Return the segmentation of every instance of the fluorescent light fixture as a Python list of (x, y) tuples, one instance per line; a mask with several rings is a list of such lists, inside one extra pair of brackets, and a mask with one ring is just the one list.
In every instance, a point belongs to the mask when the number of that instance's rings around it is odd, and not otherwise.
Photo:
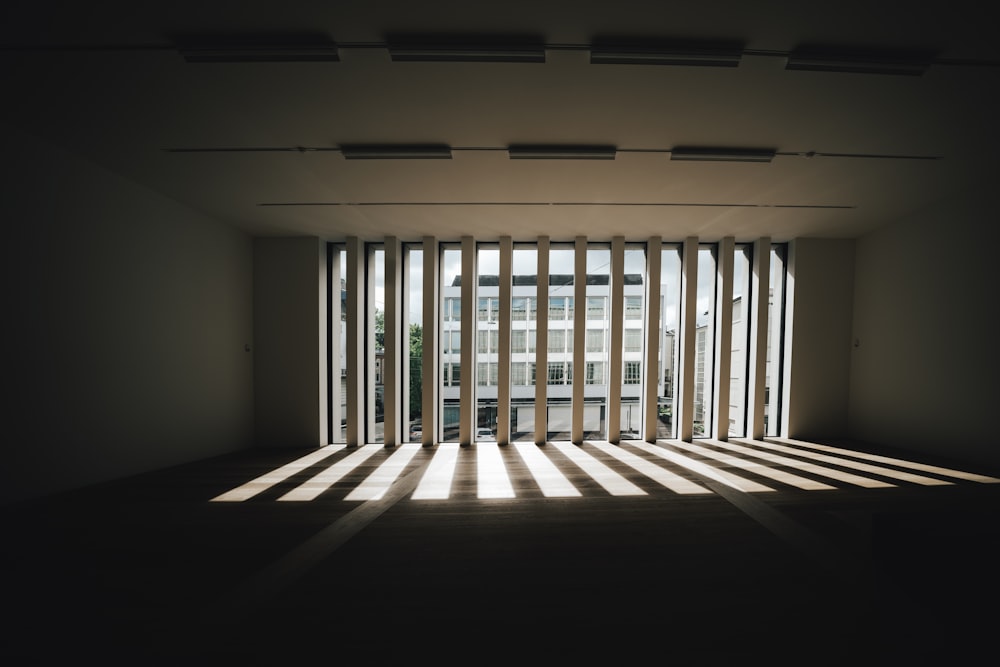
[(572, 159), (595, 160), (611, 160), (615, 159), (617, 151), (615, 146), (599, 145), (543, 145), (517, 144), (508, 147), (508, 154), (510, 159)]
[(520, 36), (508, 37), (492, 35), (482, 36), (450, 36), (402, 36), (389, 38), (387, 47), (392, 61), (399, 62), (496, 62), (519, 63), (544, 63), (546, 56), (544, 43), (537, 38)]
[(178, 39), (177, 49), (187, 62), (200, 63), (298, 62), (336, 62), (340, 60), (338, 45), (323, 36), (311, 35), (265, 35), (243, 36), (226, 35), (218, 36), (189, 36)]
[(341, 144), (340, 149), (344, 159), (452, 159), (452, 152), (450, 146), (439, 144), (404, 144), (400, 145), (388, 144)]
[(881, 52), (853, 52), (824, 47), (803, 47), (789, 54), (786, 59), (785, 70), (853, 73), (920, 76), (928, 69), (933, 58), (928, 52), (907, 52), (903, 53)]
[(590, 52), (590, 63), (595, 64), (625, 64), (658, 65), (725, 67), (738, 67), (743, 54), (743, 44), (730, 42), (639, 42), (602, 40), (592, 45)]
[(770, 163), (776, 153), (775, 149), (752, 149), (734, 148), (694, 147), (683, 146), (672, 148), (670, 160), (689, 161), (734, 162), (749, 162)]

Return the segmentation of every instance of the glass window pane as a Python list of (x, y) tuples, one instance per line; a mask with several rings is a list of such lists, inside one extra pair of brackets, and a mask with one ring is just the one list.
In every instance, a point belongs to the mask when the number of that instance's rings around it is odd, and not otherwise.
[(385, 254), (383, 246), (371, 243), (367, 247), (367, 276), (369, 293), (366, 301), (368, 329), (367, 335), (366, 383), (366, 441), (371, 443), (384, 442), (384, 382), (385, 306), (384, 286), (385, 282)]
[(749, 347), (750, 284), (750, 274), (752, 246), (748, 244), (736, 244), (734, 252), (733, 293), (732, 314), (732, 330), (728, 435), (742, 437), (746, 436), (746, 429)]
[(780, 435), (781, 401), (782, 389), (781, 384), (783, 361), (783, 341), (785, 306), (786, 262), (787, 245), (783, 244), (772, 245), (770, 261), (770, 287), (767, 330), (767, 349), (765, 395), (765, 435), (776, 436)]
[(441, 413), (439, 438), (441, 442), (453, 442), (459, 440), (459, 415), (461, 374), (460, 370), (461, 328), (461, 272), (462, 254), (461, 247), (456, 245), (444, 245), (441, 250), (440, 263), (442, 308), (440, 327), (442, 344), (441, 349), (443, 371), (439, 390), (441, 397)]
[(584, 357), (584, 383), (583, 436), (587, 439), (607, 439), (608, 386), (606, 369), (609, 361), (610, 321), (609, 303), (611, 250), (608, 244), (588, 244), (586, 264), (587, 279), (586, 298), (586, 341)]
[(486, 429), (495, 436), (497, 427), (497, 411), (498, 403), (497, 380), (498, 367), (495, 357), (498, 344), (499, 274), (500, 253), (498, 244), (484, 244), (477, 245), (477, 258), (476, 265), (478, 274), (475, 283), (477, 291), (478, 312), (477, 325), (476, 391), (475, 396), (477, 433), (483, 433), (482, 429)]
[[(339, 262), (339, 272), (332, 276), (330, 299), (339, 299), (339, 321), (331, 321), (329, 334), (333, 336), (335, 326), (339, 334), (337, 348), (331, 350), (330, 404), (331, 408), (330, 423), (331, 443), (346, 443), (347, 387), (346, 323), (348, 282), (346, 249), (334, 245), (331, 249), (331, 258), (336, 258)], [(330, 271), (334, 268), (331, 262)], [(352, 285), (352, 290), (357, 287)]]
[(698, 437), (707, 437), (710, 433), (710, 427), (712, 418), (714, 346), (716, 271), (716, 248), (714, 244), (700, 244), (698, 253), (699, 263), (698, 267), (695, 344), (695, 383), (693, 436)]
[(661, 301), (658, 342), (659, 346), (657, 382), (658, 381), (657, 438), (675, 438), (676, 434), (673, 416), (675, 412), (675, 370), (678, 364), (678, 342), (681, 264), (680, 248), (676, 245), (666, 244), (661, 249), (661, 264), (660, 287)]
[(533, 244), (517, 244), (513, 250), (512, 259), (513, 281), (512, 289), (511, 356), (511, 410), (510, 419), (511, 441), (533, 441), (535, 424), (534, 366), (535, 356), (535, 324), (537, 309), (537, 247)]
[(404, 248), (404, 285), (406, 322), (403, 327), (408, 336), (404, 346), (404, 355), (407, 380), (403, 385), (405, 394), (403, 402), (404, 441), (420, 442), (422, 438), (422, 374), (423, 352), (422, 346), (423, 332), (422, 324), (423, 308), (423, 250), (420, 244), (406, 244)]
[(571, 332), (572, 322), (566, 318), (572, 307), (575, 264), (575, 248), (570, 244), (552, 244), (550, 248), (549, 265), (549, 350), (558, 350), (548, 352), (547, 377), (547, 438), (553, 440), (569, 440), (571, 436), (572, 412), (572, 387), (567, 382), (565, 343), (567, 331)]
[(624, 251), (623, 312), (623, 364), (621, 401), (620, 438), (625, 439), (635, 439), (641, 437), (642, 429), (642, 382), (641, 371), (644, 346), (642, 324), (645, 284), (646, 262), (645, 247), (637, 244), (627, 244)]

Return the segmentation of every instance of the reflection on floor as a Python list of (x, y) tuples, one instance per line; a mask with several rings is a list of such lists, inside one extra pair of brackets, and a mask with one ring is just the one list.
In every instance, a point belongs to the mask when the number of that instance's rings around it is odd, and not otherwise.
[[(958, 481), (988, 484), (1000, 483), (998, 478), (940, 466), (929, 465), (886, 456), (869, 455), (841, 448), (794, 440), (747, 441), (736, 439), (726, 442), (705, 439), (696, 444), (666, 439), (653, 444), (628, 440), (619, 445), (590, 440), (579, 446), (563, 441), (550, 442), (543, 447), (520, 442), (512, 445), (520, 460), (507, 457), (511, 464), (523, 464), (545, 497), (578, 497), (583, 495), (560, 469), (575, 466), (607, 493), (615, 496), (644, 495), (648, 493), (604, 462), (608, 457), (676, 493), (712, 493), (689, 477), (694, 474), (748, 493), (773, 492), (775, 488), (728, 471), (734, 467), (782, 485), (805, 490), (834, 490), (837, 484), (874, 488), (894, 487), (902, 483), (932, 486), (953, 484)], [(352, 472), (362, 468), (377, 453), (383, 453), (376, 466), (358, 486), (342, 496), (344, 500), (377, 500), (406, 470), (422, 446), (408, 443), (388, 450), (381, 445), (371, 444), (347, 451), (344, 445), (329, 445), (213, 498), (217, 502), (242, 502), (285, 483), (317, 466), (318, 471), (280, 496), (277, 500), (313, 500), (323, 493), (334, 493), (333, 487)], [(467, 452), (476, 459), (477, 498), (517, 498), (500, 445), (493, 442), (478, 443)], [(435, 454), (413, 495), (413, 499), (449, 499), (462, 448), (453, 442), (435, 446)], [(643, 453), (668, 461), (669, 466), (655, 465)], [(807, 477), (787, 470), (799, 470), (814, 477)], [(876, 465), (865, 461), (877, 461), (886, 465)], [(834, 483), (820, 481), (815, 477), (824, 478)], [(916, 469), (928, 474), (909, 472)]]
[(308, 452), (250, 450), (5, 509), (5, 606), (13, 612), (0, 647), (6, 665), (53, 664), (92, 658), (106, 665), (289, 664), (302, 659), (463, 662), (508, 659), (629, 663), (649, 659), (668, 664), (873, 665), (963, 664), (990, 643), (998, 620), (992, 603), (1000, 598), (1000, 475), (971, 466), (853, 445), (771, 438), (681, 441), (569, 442), (384, 447), (332, 445)]

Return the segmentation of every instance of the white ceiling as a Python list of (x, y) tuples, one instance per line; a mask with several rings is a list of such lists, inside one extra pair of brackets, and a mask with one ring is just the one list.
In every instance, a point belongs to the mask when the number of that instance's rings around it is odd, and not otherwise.
[[(987, 177), (1000, 147), (1000, 48), (988, 3), (837, 2), (565, 2), (221, 2), (173, 0), (149, 2), (9, 2), (0, 10), (3, 116), (11, 126), (66, 148), (144, 185), (257, 235), (314, 234), (325, 238), (435, 235), (567, 239), (574, 236), (681, 239), (686, 236), (789, 239), (798, 236), (855, 237)], [(180, 36), (223, 32), (233, 34), (311, 32), (340, 44), (339, 63), (188, 64), (174, 47)], [(547, 46), (545, 63), (392, 63), (384, 46), (389, 33), (536, 34)], [(590, 64), (586, 46), (604, 34), (641, 38), (737, 40), (745, 54), (737, 68)], [(930, 49), (937, 59), (922, 77), (786, 71), (784, 54), (807, 42), (884, 49)], [(445, 143), (454, 148), (452, 160), (346, 160), (337, 149), (347, 143)], [(504, 148), (511, 143), (608, 144), (620, 149), (615, 160), (510, 160)], [(779, 153), (770, 164), (671, 162), (669, 150), (680, 145), (773, 148)], [(173, 152), (174, 148), (320, 148), (322, 150)]]

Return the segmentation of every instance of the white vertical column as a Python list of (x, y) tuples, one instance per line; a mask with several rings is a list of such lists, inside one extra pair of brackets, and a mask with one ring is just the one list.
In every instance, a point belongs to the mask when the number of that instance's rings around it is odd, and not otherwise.
[(696, 335), (698, 264), (699, 241), (697, 237), (687, 237), (682, 246), (681, 288), (680, 349), (676, 396), (677, 408), (677, 435), (680, 440), (691, 441), (693, 437), (694, 383), (696, 356)]
[(609, 352), (607, 418), (607, 440), (614, 444), (619, 444), (621, 435), (621, 397), (623, 382), (624, 275), (624, 236), (616, 236), (612, 238), (611, 251), (609, 308), (610, 337)]
[(499, 305), (498, 368), (497, 430), (496, 439), (501, 446), (510, 442), (511, 418), (511, 301), (512, 287), (512, 259), (513, 245), (511, 237), (503, 235), (500, 239), (499, 250), (500, 257), (499, 268)]
[(658, 428), (658, 384), (662, 378), (660, 359), (661, 310), (660, 306), (661, 290), (662, 237), (653, 235), (648, 241), (646, 250), (645, 303), (644, 329), (646, 334), (644, 368), (642, 424), (644, 440), (651, 443), (655, 442)]
[(535, 443), (541, 445), (547, 441), (547, 344), (548, 318), (549, 264), (550, 241), (547, 236), (538, 238), (537, 253), (537, 281), (536, 294), (537, 308), (535, 357), (536, 361), (535, 386)]
[(440, 255), (436, 238), (426, 235), (423, 239), (423, 284), (421, 386), (421, 424), (422, 432), (421, 441), (424, 446), (433, 446), (437, 439), (439, 416), (439, 373), (440, 365), (439, 356), (440, 324), (439, 320), (440, 294), (440, 279), (439, 275)]
[(585, 400), (584, 390), (585, 384), (586, 301), (587, 279), (587, 236), (577, 236), (575, 240), (574, 261), (574, 308), (573, 331), (573, 352), (571, 441), (575, 444), (582, 444)]
[(367, 284), (365, 277), (365, 249), (363, 241), (357, 237), (349, 237), (346, 242), (347, 268), (346, 274), (347, 286), (347, 309), (345, 321), (346, 347), (346, 444), (352, 448), (364, 443), (364, 375), (365, 329), (364, 297)]
[(714, 393), (713, 427), (710, 433), (717, 439), (727, 441), (729, 434), (729, 424), (733, 315), (733, 283), (735, 238), (730, 236), (722, 238), (718, 245), (716, 292), (717, 323), (715, 341), (715, 349), (714, 382), (716, 389)]
[(770, 287), (770, 239), (766, 237), (759, 239), (754, 243), (752, 269), (753, 277), (751, 283), (751, 304), (748, 314), (750, 330), (748, 394), (747, 433), (750, 438), (763, 439), (765, 432), (764, 421), (767, 366), (768, 311)]
[(461, 373), (459, 427), (459, 440), (461, 446), (468, 446), (473, 441), (476, 412), (475, 400), (477, 340), (476, 322), (477, 310), (475, 285), (477, 281), (476, 243), (472, 236), (461, 237), (462, 264), (461, 291), (461, 350), (460, 357)]
[(330, 424), (334, 434), (332, 441), (339, 441), (341, 424), (344, 417), (342, 402), (341, 360), (340, 356), (343, 345), (341, 288), (341, 252), (339, 247), (334, 246), (330, 254), (329, 267), (331, 278), (329, 299), (330, 317), (329, 316), (330, 363), (331, 367), (330, 376), (331, 393), (330, 400)]
[(385, 278), (384, 283), (385, 313), (384, 351), (383, 364), (384, 446), (393, 447), (401, 443), (402, 406), (401, 402), (402, 396), (401, 384), (404, 378), (402, 372), (402, 344), (405, 339), (403, 335), (402, 302), (402, 247), (398, 238), (388, 235), (384, 240), (384, 261)]

